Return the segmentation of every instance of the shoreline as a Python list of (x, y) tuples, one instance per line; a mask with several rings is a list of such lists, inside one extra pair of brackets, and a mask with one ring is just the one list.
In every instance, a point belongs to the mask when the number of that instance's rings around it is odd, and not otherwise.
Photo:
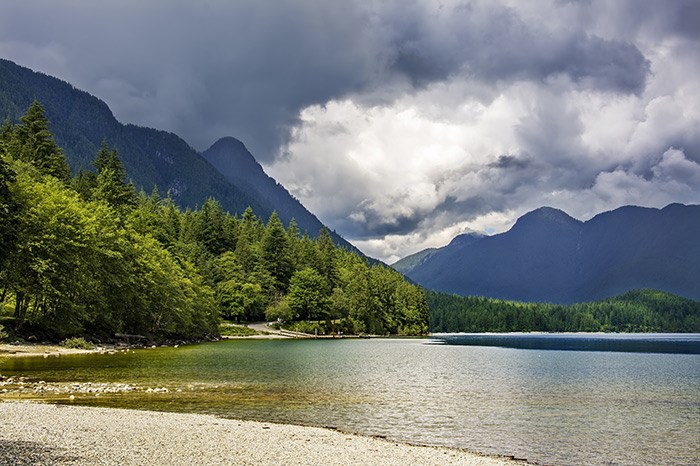
[(235, 464), (268, 465), (291, 464), (349, 464), (366, 465), (443, 464), (473, 466), (511, 466), (529, 464), (523, 460), (483, 455), (465, 450), (445, 447), (416, 445), (340, 431), (334, 429), (221, 418), (205, 414), (191, 414), (50, 404), (38, 402), (7, 402), (0, 402), (0, 463), (28, 464), (174, 464)]
[(120, 348), (115, 345), (107, 345), (97, 346), (92, 349), (81, 349), (67, 348), (58, 344), (44, 343), (23, 343), (19, 344), (3, 343), (0, 346), (0, 357), (11, 357), (15, 358), (24, 357), (37, 357), (41, 356), (46, 357), (50, 356), (55, 357), (63, 355), (76, 354), (106, 353), (115, 352), (133, 348), (124, 347)]

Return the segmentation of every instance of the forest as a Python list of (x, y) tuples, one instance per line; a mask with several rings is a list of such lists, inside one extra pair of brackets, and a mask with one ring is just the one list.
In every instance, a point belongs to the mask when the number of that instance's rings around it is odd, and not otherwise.
[(435, 332), (527, 332), (531, 331), (564, 332), (700, 332), (700, 302), (695, 301), (659, 291), (646, 289), (630, 291), (619, 296), (599, 301), (569, 305), (518, 302), (477, 297), (466, 297), (428, 291), (427, 298), (430, 308), (430, 331)]
[(305, 330), (354, 334), (425, 334), (428, 329), (428, 309), (423, 289), (407, 282), (402, 275), (380, 264), (370, 265), (365, 258), (336, 246), (325, 229), (315, 239), (300, 231), (293, 220), (285, 227), (274, 212), (265, 223), (249, 208), (239, 217), (226, 212), (215, 199), (208, 199), (200, 207), (182, 211), (167, 193), (137, 191), (129, 180), (118, 152), (105, 141), (94, 158), (94, 171), (82, 170), (74, 176), (50, 131), (43, 107), (36, 100), (16, 124), (6, 121), (0, 130), (0, 321), (0, 334), (56, 341), (73, 336), (84, 336), (94, 340), (108, 340), (116, 333), (144, 335), (154, 340), (203, 339), (216, 335), (221, 318), (239, 322), (273, 320)]

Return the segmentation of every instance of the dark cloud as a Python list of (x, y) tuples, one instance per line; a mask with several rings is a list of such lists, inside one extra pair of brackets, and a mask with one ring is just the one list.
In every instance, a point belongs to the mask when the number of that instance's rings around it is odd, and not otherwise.
[(257, 1), (124, 0), (119, 2), (28, 0), (2, 3), (0, 19), (0, 56), (61, 78), (107, 101), (119, 120), (176, 132), (200, 151), (224, 135), (242, 139), (260, 161), (299, 198), (333, 228), (352, 239), (381, 241), (391, 235), (428, 239), (436, 231), (496, 213), (499, 228), (510, 217), (550, 203), (578, 217), (625, 202), (646, 200), (650, 205), (698, 199), (698, 166), (700, 162), (700, 115), (691, 103), (698, 99), (700, 1), (694, 0), (554, 0), (538, 2), (432, 0), (340, 1), (300, 0)]
[(419, 87), (460, 74), (486, 80), (541, 79), (562, 73), (583, 85), (636, 93), (643, 87), (649, 66), (635, 45), (591, 36), (575, 29), (548, 31), (545, 24), (528, 22), (512, 9), (493, 2), (448, 3), (440, 9), (430, 2), (401, 1), (373, 4), (366, 2), (324, 2), (305, 0), (269, 2), (247, 1), (238, 2), (130, 1), (109, 3), (77, 1), (28, 1), (4, 5), (0, 26), (0, 42), (7, 57), (64, 78), (106, 100), (120, 120), (175, 131), (200, 150), (222, 136), (232, 135), (244, 140), (259, 160), (270, 161), (288, 138), (302, 108), (346, 95), (391, 86), (394, 80), (405, 79)]
[(534, 79), (539, 80), (562, 74), (585, 87), (635, 93), (643, 90), (650, 64), (637, 47), (630, 43), (596, 37), (575, 28), (548, 32), (546, 23), (528, 23), (514, 10), (495, 3), (485, 3), (480, 5), (467, 4), (443, 11), (436, 16), (427, 11), (420, 17), (431, 24), (411, 22), (409, 27), (399, 33), (395, 42), (396, 58), (393, 64), (394, 70), (407, 75), (414, 83), (421, 85), (459, 74), (490, 80)]
[(502, 155), (498, 157), (497, 161), (490, 164), (487, 166), (494, 168), (498, 168), (507, 170), (512, 169), (520, 170), (528, 168), (533, 163), (528, 158), (524, 157), (520, 157), (512, 155)]

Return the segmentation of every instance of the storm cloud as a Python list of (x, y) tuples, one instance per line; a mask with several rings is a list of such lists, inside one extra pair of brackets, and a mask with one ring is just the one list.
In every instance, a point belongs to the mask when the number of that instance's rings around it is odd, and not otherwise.
[(440, 246), (462, 231), (503, 232), (522, 212), (550, 204), (582, 219), (626, 203), (659, 206), (669, 202), (700, 202), (698, 175), (700, 160), (700, 66), (698, 62), (700, 5), (697, 1), (472, 1), (450, 0), (338, 1), (286, 0), (275, 1), (195, 2), (165, 0), (109, 2), (30, 0), (4, 3), (0, 23), (0, 56), (61, 78), (106, 100), (119, 120), (174, 131), (200, 151), (226, 135), (241, 138), (270, 173), (325, 222), (370, 254), (389, 261), (428, 246)]

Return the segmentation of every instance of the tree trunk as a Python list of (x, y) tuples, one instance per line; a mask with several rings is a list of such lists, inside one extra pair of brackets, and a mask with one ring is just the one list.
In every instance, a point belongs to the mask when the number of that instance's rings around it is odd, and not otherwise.
[(26, 313), (27, 307), (29, 303), (29, 297), (26, 297), (23, 292), (16, 292), (15, 303), (14, 318), (15, 316), (15, 329), (19, 330), (23, 324)]

